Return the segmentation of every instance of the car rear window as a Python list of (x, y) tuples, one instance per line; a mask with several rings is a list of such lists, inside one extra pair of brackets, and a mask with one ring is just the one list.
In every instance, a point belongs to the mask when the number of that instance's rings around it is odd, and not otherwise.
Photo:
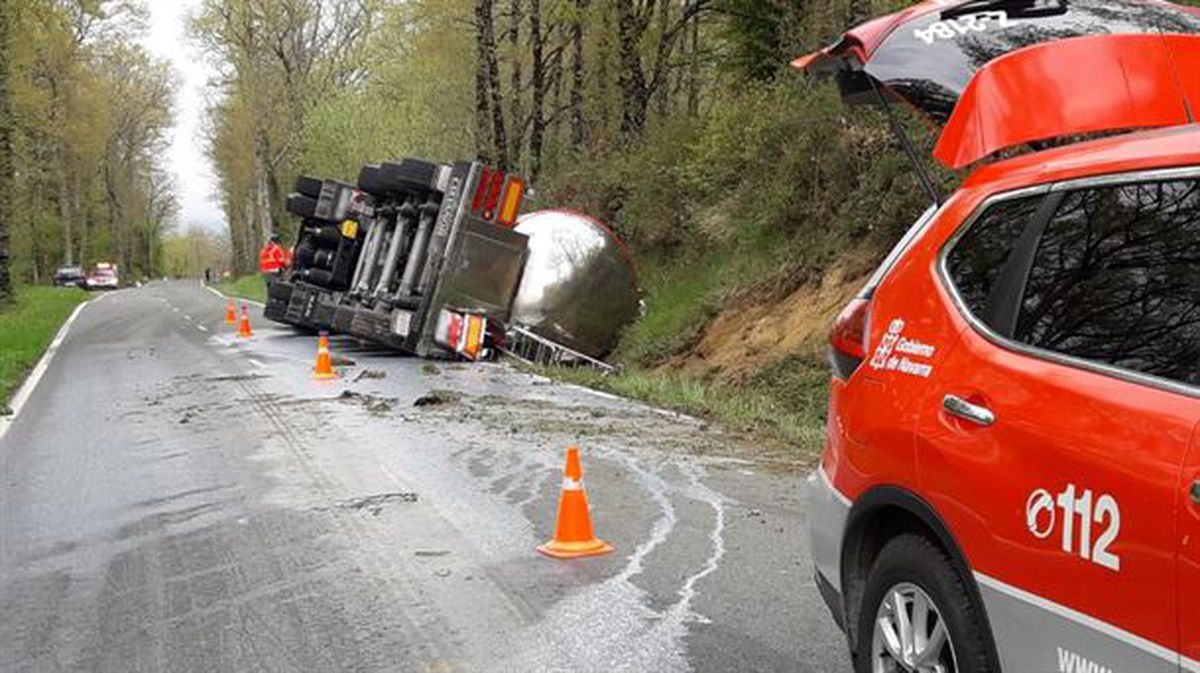
[(1098, 187), (1068, 192), (1047, 224), (1036, 251), (1019, 311), (1014, 339), (1034, 347), (1188, 384), (1200, 384), (1200, 181), (1189, 179)]
[(1038, 195), (1003, 200), (988, 206), (953, 246), (946, 260), (947, 271), (962, 301), (971, 313), (994, 329), (998, 328), (992, 318), (1000, 298), (995, 291), (1001, 274), (1020, 237), (1039, 208), (1043, 197)]

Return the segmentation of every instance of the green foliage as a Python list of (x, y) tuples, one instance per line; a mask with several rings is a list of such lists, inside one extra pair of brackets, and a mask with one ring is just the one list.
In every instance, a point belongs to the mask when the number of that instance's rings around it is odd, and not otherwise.
[(786, 289), (816, 278), (847, 249), (862, 247), (881, 255), (928, 204), (905, 157), (895, 149), (883, 119), (870, 111), (847, 111), (831, 90), (791, 77), (776, 83), (752, 84), (721, 93), (701, 119), (682, 117), (654, 126), (640, 145), (627, 151), (580, 164), (555, 176), (543, 203), (567, 202), (588, 212), (608, 212), (617, 230), (630, 242), (641, 265), (649, 313), (627, 331), (617, 355), (625, 362), (651, 366), (693, 344), (704, 325), (725, 302), (765, 283)]
[[(755, 433), (766, 439), (781, 442), (789, 446), (788, 461), (803, 465), (811, 464), (819, 453), (824, 435), (824, 413), (827, 378), (826, 370), (809, 366), (801, 376), (789, 379), (786, 395), (782, 395), (768, 382), (752, 386), (736, 387), (718, 382), (705, 382), (692, 378), (633, 368), (617, 374), (605, 375), (591, 370), (564, 368), (534, 368), (540, 373), (595, 389), (609, 392), (694, 416), (718, 422), (732, 429)], [(798, 370), (802, 365), (790, 365)]]
[(262, 303), (266, 301), (266, 286), (264, 278), (258, 274), (239, 277), (231, 280), (223, 280), (217, 288), (224, 294), (232, 297), (248, 299)]
[(40, 286), (17, 286), (14, 303), (0, 311), (0, 409), (4, 405), (47, 347), (62, 324), (78, 304), (87, 299), (87, 293), (76, 288), (59, 288)]

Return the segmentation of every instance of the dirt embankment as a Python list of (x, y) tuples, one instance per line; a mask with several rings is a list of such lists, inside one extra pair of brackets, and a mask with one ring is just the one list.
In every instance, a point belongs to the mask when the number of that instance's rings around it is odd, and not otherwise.
[(743, 381), (771, 364), (796, 355), (818, 359), (824, 356), (830, 325), (842, 308), (865, 284), (872, 270), (875, 256), (869, 252), (856, 250), (848, 253), (829, 267), (819, 282), (806, 283), (786, 293), (762, 293), (766, 298), (760, 302), (747, 301), (747, 293), (726, 305), (706, 327), (697, 343), (690, 349), (662, 365), (661, 369), (696, 376), (715, 376), (732, 381)]

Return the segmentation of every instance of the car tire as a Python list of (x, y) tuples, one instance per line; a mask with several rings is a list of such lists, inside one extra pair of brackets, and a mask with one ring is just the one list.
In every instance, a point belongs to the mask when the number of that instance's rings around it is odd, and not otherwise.
[[(913, 671), (944, 670), (948, 673), (993, 673), (984, 622), (961, 573), (942, 550), (924, 537), (914, 534), (902, 534), (887, 542), (876, 558), (868, 576), (858, 617), (855, 662), (856, 673), (874, 673), (878, 670)], [(942, 669), (916, 666), (918, 656), (925, 654), (919, 643), (907, 650), (910, 661), (896, 661), (896, 654), (905, 657), (906, 647), (895, 648), (904, 619), (913, 617), (918, 610), (926, 610), (926, 641), (932, 640), (940, 622), (947, 638), (936, 659), (946, 666)], [(906, 611), (904, 618), (892, 617), (898, 609)], [(877, 659), (885, 665), (876, 669)], [(910, 622), (910, 634), (916, 630)], [(907, 642), (917, 642), (911, 635)]]

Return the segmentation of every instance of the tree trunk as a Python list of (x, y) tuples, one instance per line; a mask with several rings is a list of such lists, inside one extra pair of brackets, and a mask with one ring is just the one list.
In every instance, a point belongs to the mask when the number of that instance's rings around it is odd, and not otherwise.
[(64, 168), (59, 187), (59, 201), (63, 232), (63, 264), (71, 267), (74, 263), (72, 226), (72, 195), (69, 183), (69, 175), (66, 169), (67, 161), (63, 152), (62, 164)]
[(588, 0), (575, 0), (575, 15), (570, 27), (570, 35), (572, 50), (572, 84), (570, 94), (571, 124), (571, 148), (573, 153), (580, 152), (586, 139), (586, 133), (584, 117), (584, 90), (585, 70), (583, 32), (583, 17), (588, 4)]
[[(661, 32), (658, 54), (658, 60), (664, 64), (674, 50), (667, 33), (670, 27), (670, 0), (659, 0), (658, 14)], [(667, 69), (664, 81), (659, 82), (654, 94), (656, 111), (660, 119), (666, 118), (669, 112), (670, 94), (669, 77), (671, 72)]]
[(700, 33), (700, 17), (696, 16), (692, 19), (690, 28), (691, 46), (688, 68), (687, 99), (687, 109), (690, 116), (695, 117), (699, 115), (700, 86), (699, 75), (700, 53), (699, 37)]
[(488, 87), (487, 66), (487, 48), (484, 31), (484, 15), (490, 12), (490, 4), (484, 0), (476, 0), (475, 10), (476, 34), (475, 102), (476, 121), (475, 136), (476, 154), (479, 159), (489, 163), (493, 162), (490, 114), (490, 92)]
[(490, 103), (493, 125), (492, 131), (496, 166), (503, 171), (509, 170), (510, 164), (508, 156), (507, 137), (503, 101), (503, 95), (500, 85), (500, 78), (496, 47), (493, 14), (493, 0), (479, 0), (477, 7), (482, 7), (482, 12), (477, 8), (477, 19), (481, 21), (482, 26), (484, 54), (487, 72), (487, 83), (490, 94)]
[(12, 185), (13, 179), (11, 112), (9, 98), (9, 13), (13, 10), (6, 4), (0, 6), (0, 306), (12, 301), (13, 292), (10, 271), (10, 234)]
[(621, 132), (626, 141), (632, 141), (640, 135), (645, 125), (648, 93), (639, 50), (641, 38), (644, 31), (635, 13), (632, 0), (617, 0), (620, 67), (618, 82), (621, 89), (622, 111)]
[[(521, 164), (524, 127), (521, 90), (522, 86), (522, 66), (520, 48), (520, 27), (522, 20), (522, 0), (510, 0), (510, 28), (508, 34), (511, 58), (510, 99), (510, 130), (511, 140), (509, 154), (514, 170)], [(531, 0), (531, 22), (537, 22), (537, 0)], [(530, 37), (536, 47), (537, 35), (535, 34)]]
[(530, 146), (531, 162), (530, 177), (535, 183), (541, 171), (542, 156), (545, 130), (544, 105), (546, 84), (540, 6), (540, 0), (530, 0), (530, 25), (532, 53), (532, 66), (531, 83), (533, 94), (532, 127), (530, 137)]

